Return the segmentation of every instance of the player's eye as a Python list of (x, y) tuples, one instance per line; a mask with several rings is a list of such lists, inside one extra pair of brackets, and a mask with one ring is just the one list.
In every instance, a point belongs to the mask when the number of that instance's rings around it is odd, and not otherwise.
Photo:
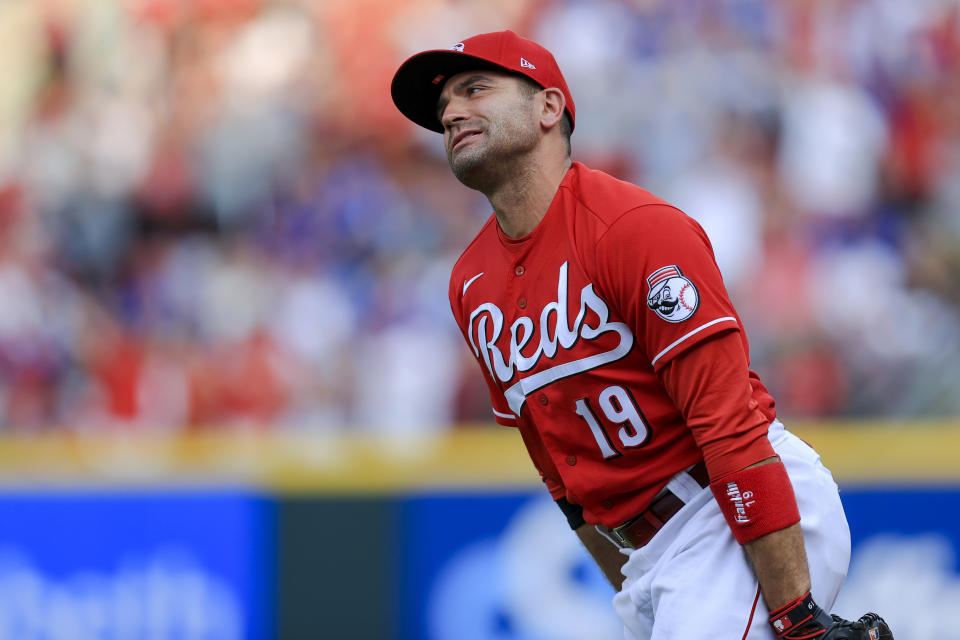
[(483, 87), (479, 86), (471, 86), (466, 89), (466, 94), (469, 95), (473, 95), (483, 89)]

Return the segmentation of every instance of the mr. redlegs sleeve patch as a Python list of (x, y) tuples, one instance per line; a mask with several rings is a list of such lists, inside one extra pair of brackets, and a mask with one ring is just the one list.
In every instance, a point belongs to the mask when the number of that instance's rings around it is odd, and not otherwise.
[(647, 277), (647, 282), (650, 289), (647, 299), (648, 306), (660, 317), (668, 322), (675, 323), (683, 322), (693, 316), (699, 305), (699, 295), (697, 289), (691, 280), (683, 275), (678, 266), (672, 265), (657, 269)]

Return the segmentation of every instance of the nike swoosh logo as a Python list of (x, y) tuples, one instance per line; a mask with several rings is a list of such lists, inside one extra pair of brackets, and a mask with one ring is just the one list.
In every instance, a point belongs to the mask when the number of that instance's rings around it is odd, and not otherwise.
[(481, 272), (464, 282), (462, 295), (466, 295), (465, 294), (472, 283), (484, 274), (484, 272)]

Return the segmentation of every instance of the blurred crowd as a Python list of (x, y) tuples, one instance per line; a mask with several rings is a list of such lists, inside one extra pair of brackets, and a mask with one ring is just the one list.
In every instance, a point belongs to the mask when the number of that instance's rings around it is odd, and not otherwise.
[(771, 387), (784, 417), (960, 416), (960, 3), (956, 0), (298, 0), (5, 0), (0, 12), (0, 430), (129, 428), (167, 430), (241, 427), (423, 432), (491, 419), (485, 388), (450, 316), (445, 286), (453, 262), (491, 212), (486, 201), (450, 176), (439, 137), (407, 123), (389, 101), (389, 80), (401, 60), (424, 48), (445, 48), (472, 34), (509, 27), (553, 49), (578, 104), (573, 158), (633, 182), (675, 203), (705, 226), (751, 341), (754, 368)]

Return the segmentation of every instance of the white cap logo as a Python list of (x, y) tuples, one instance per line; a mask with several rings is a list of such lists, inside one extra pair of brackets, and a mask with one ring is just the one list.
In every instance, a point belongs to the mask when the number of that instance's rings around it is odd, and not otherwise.
[(463, 52), (464, 48), (464, 43), (462, 42), (458, 42), (458, 43), (452, 46), (451, 49), (458, 52)]
[(523, 68), (536, 69), (536, 67), (531, 63), (524, 58), (522, 56), (520, 59), (520, 66)]

